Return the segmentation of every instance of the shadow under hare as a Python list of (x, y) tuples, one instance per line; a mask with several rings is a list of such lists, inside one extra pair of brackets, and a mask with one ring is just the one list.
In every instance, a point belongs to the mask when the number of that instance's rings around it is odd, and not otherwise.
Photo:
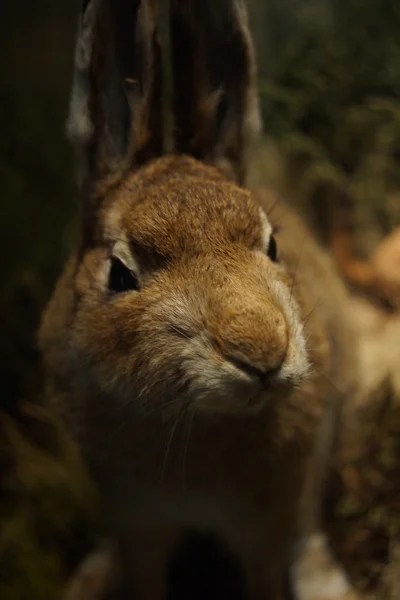
[[(246, 189), (246, 146), (259, 126), (254, 57), (244, 4), (239, 0), (170, 0), (170, 20), (173, 85), (174, 150), (163, 153), (161, 52), (157, 39), (157, 8), (154, 0), (88, 0), (82, 4), (68, 132), (78, 146), (82, 196), (81, 239), (60, 280), (43, 318), (39, 338), (47, 375), (47, 394), (76, 437), (98, 485), (113, 546), (108, 560), (120, 574), (114, 597), (142, 599), (187, 598), (269, 600), (282, 598), (288, 585), (302, 599), (344, 598), (351, 590), (339, 569), (335, 569), (320, 530), (319, 504), (340, 406), (354, 386), (354, 337), (346, 319), (347, 296), (329, 258), (318, 247), (298, 218), (268, 193)], [(304, 581), (312, 554), (328, 560), (326, 579), (319, 569)], [(79, 592), (79, 576), (72, 597), (90, 598), (87, 588)]]

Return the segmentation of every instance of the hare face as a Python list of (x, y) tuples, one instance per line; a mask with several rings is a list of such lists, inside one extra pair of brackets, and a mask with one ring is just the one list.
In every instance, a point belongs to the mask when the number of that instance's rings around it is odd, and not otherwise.
[(77, 312), (72, 343), (79, 361), (104, 390), (136, 409), (152, 410), (164, 406), (192, 403), (195, 407), (221, 411), (251, 410), (262, 405), (271, 391), (284, 382), (296, 383), (306, 375), (308, 366), (305, 343), (295, 301), (289, 290), (290, 284), (276, 256), (276, 244), (269, 221), (249, 192), (219, 178), (217, 172), (188, 158), (161, 159), (127, 179), (108, 199), (99, 229), (99, 241), (87, 250), (78, 274), (80, 304)]

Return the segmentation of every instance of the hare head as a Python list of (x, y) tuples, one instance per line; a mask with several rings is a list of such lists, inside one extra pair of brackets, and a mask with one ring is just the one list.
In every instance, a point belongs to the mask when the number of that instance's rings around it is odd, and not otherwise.
[(83, 3), (76, 53), (76, 67), (68, 131), (77, 144), (82, 170), (82, 241), (48, 310), (41, 330), (41, 343), (49, 368), (71, 388), (93, 396), (111, 398), (114, 410), (119, 405), (138, 411), (151, 411), (191, 404), (199, 409), (220, 412), (252, 411), (263, 405), (276, 387), (299, 383), (309, 370), (303, 327), (285, 268), (281, 263), (272, 224), (252, 193), (244, 188), (246, 144), (259, 125), (257, 99), (254, 89), (255, 67), (245, 8), (241, 0), (172, 0), (170, 11), (173, 88), (174, 152), (163, 153), (161, 54), (157, 34), (157, 12), (154, 0), (87, 0)]

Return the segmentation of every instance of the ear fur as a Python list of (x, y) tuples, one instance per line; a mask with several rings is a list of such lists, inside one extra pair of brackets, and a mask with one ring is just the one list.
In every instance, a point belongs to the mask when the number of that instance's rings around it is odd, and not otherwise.
[(171, 0), (170, 15), (171, 41), (174, 81), (175, 150), (223, 167), (239, 182), (243, 182), (245, 175), (245, 152), (249, 139), (260, 131), (261, 125), (255, 84), (256, 72), (253, 46), (248, 26), (247, 11), (243, 0)]
[(90, 181), (97, 184), (105, 179), (114, 179), (127, 170), (139, 166), (150, 158), (161, 154), (163, 133), (161, 104), (162, 100), (161, 54), (157, 38), (156, 22), (157, 18), (155, 0), (82, 0), (75, 56), (75, 70), (67, 129), (69, 136), (77, 145), (82, 171), (81, 176), (84, 182)]

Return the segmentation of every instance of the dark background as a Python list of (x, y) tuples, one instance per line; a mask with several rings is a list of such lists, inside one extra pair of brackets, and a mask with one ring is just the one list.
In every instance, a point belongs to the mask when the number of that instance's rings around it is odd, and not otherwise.
[(0, 237), (2, 264), (2, 284), (0, 290), (0, 382), (1, 402), (10, 409), (23, 396), (30, 393), (35, 381), (33, 366), (35, 362), (34, 331), (37, 325), (39, 312), (49, 294), (73, 236), (75, 205), (71, 153), (64, 136), (64, 123), (67, 111), (69, 87), (71, 77), (74, 36), (78, 6), (78, 1), (19, 0), (2, 4), (0, 11), (0, 195), (1, 200)]

